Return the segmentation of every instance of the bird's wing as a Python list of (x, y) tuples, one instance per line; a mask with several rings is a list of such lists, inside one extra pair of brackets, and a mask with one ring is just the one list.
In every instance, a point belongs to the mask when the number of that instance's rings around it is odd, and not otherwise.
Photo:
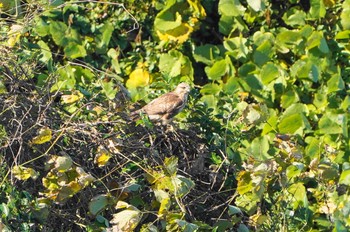
[(165, 94), (153, 100), (145, 106), (144, 105), (143, 110), (149, 115), (160, 115), (169, 113), (175, 111), (180, 108), (183, 104), (183, 99), (181, 99), (181, 97), (176, 94), (172, 92)]

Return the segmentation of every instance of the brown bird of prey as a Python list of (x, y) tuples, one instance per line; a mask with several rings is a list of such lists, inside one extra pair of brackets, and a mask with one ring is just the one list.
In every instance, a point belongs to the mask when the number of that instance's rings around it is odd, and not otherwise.
[(152, 122), (161, 122), (163, 126), (170, 122), (173, 117), (177, 114), (185, 107), (190, 90), (190, 86), (186, 83), (182, 82), (176, 87), (174, 91), (165, 94), (153, 100), (146, 105), (140, 109), (133, 112), (130, 115), (133, 120), (140, 118), (140, 113), (146, 114)]

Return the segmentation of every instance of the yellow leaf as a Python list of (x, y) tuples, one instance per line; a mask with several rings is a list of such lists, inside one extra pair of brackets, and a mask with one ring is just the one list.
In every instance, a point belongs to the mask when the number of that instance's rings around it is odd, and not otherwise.
[(79, 100), (81, 98), (77, 95), (73, 94), (71, 95), (62, 95), (61, 98), (62, 102), (68, 104), (73, 103)]
[(52, 136), (52, 132), (48, 127), (44, 127), (39, 130), (39, 135), (33, 138), (31, 142), (33, 144), (42, 144), (47, 142), (51, 140)]
[(30, 178), (36, 179), (38, 177), (38, 173), (33, 169), (32, 168), (28, 168), (21, 166), (14, 166), (12, 169), (12, 173), (14, 177), (20, 180), (26, 180)]
[(21, 34), (23, 30), (23, 26), (21, 25), (12, 25), (9, 32), (7, 33), (9, 38), (7, 42), (7, 43), (9, 47), (13, 47), (19, 40), (21, 36)]
[(193, 15), (198, 18), (203, 19), (206, 15), (206, 13), (204, 7), (200, 4), (200, 0), (187, 0), (187, 1), (192, 9), (193, 11)]
[(193, 31), (193, 27), (186, 23), (182, 23), (180, 26), (170, 30), (163, 32), (157, 31), (157, 34), (160, 39), (161, 40), (166, 42), (171, 41), (181, 43), (187, 41), (190, 35)]
[(150, 75), (148, 71), (141, 68), (136, 68), (135, 70), (130, 73), (129, 78), (126, 83), (127, 88), (132, 89), (134, 89), (138, 87), (144, 87), (150, 84), (151, 82), (151, 80)]
[(97, 167), (102, 167), (106, 165), (109, 160), (112, 156), (111, 155), (106, 149), (99, 147), (96, 155), (95, 158), (94, 162), (99, 166)]

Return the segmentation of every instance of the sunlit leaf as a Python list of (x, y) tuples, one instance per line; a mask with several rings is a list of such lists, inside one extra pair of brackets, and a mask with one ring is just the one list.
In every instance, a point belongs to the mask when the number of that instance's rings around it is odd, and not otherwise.
[(227, 16), (238, 16), (243, 15), (246, 9), (240, 2), (239, 0), (220, 0), (219, 3), (219, 10), (220, 14)]
[(292, 184), (288, 189), (288, 193), (290, 194), (290, 199), (294, 209), (296, 209), (299, 207), (307, 207), (308, 205), (308, 200), (307, 198), (305, 186), (303, 184), (299, 182), (299, 183)]
[(127, 88), (132, 89), (134, 89), (138, 87), (144, 87), (150, 84), (151, 82), (151, 80), (150, 75), (148, 71), (141, 68), (138, 68), (136, 69), (130, 73), (129, 78), (126, 83)]
[(26, 180), (30, 178), (31, 178), (35, 180), (38, 176), (39, 175), (34, 169), (25, 167), (20, 165), (21, 166), (16, 166), (12, 167), (12, 175), (16, 178), (20, 180)]
[(164, 163), (167, 173), (171, 176), (172, 176), (176, 175), (178, 162), (178, 158), (173, 156), (171, 157), (166, 157), (164, 161)]
[(60, 172), (64, 172), (71, 168), (73, 163), (72, 159), (68, 156), (57, 156), (56, 160), (55, 161), (55, 169)]
[(42, 144), (47, 142), (51, 140), (52, 138), (52, 132), (50, 128), (46, 127), (39, 129), (39, 133), (38, 136), (34, 137), (31, 142), (33, 144)]
[(101, 147), (99, 147), (96, 155), (94, 161), (99, 167), (101, 167), (105, 166), (108, 162), (109, 160), (112, 156), (107, 150)]
[(118, 201), (116, 208), (119, 209), (124, 209), (118, 213), (114, 214), (113, 215), (113, 219), (109, 223), (113, 224), (113, 228), (117, 229), (119, 229), (115, 231), (133, 232), (141, 220), (142, 215), (140, 211), (135, 207), (124, 202)]
[(8, 37), (7, 45), (10, 47), (16, 46), (14, 45), (18, 42), (19, 42), (21, 35), (24, 29), (25, 28), (21, 25), (15, 24), (13, 25), (12, 25), (9, 32), (7, 33)]

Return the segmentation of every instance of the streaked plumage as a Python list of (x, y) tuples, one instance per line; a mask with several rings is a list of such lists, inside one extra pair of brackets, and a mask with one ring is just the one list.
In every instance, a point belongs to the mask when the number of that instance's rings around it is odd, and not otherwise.
[(190, 89), (190, 86), (186, 83), (182, 82), (176, 87), (174, 91), (165, 94), (153, 100), (139, 110), (135, 111), (131, 113), (131, 119), (135, 119), (139, 118), (141, 112), (142, 113), (147, 114), (150, 120), (154, 122), (160, 122), (164, 125), (166, 124), (177, 114), (185, 107)]

